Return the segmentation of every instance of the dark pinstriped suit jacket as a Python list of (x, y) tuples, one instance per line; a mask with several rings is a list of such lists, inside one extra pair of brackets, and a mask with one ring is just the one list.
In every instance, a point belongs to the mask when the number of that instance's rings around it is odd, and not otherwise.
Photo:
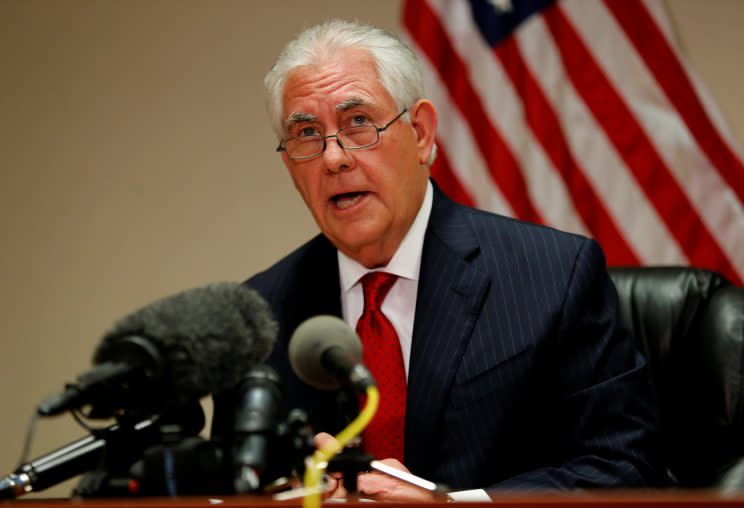
[[(433, 207), (424, 243), (410, 361), (405, 438), (405, 464), (416, 474), (455, 488), (627, 486), (662, 483), (664, 475), (660, 467), (656, 411), (643, 361), (619, 321), (615, 290), (606, 272), (603, 254), (595, 241), (454, 204), (435, 185)], [(336, 431), (343, 427), (333, 393), (314, 391), (296, 378), (288, 364), (287, 345), (294, 329), (307, 318), (320, 314), (341, 315), (339, 280), (336, 249), (320, 235), (271, 267), (246, 282), (268, 300), (280, 325), (278, 342), (268, 361), (279, 372), (286, 385), (287, 408), (303, 407), (311, 411), (316, 430)]]

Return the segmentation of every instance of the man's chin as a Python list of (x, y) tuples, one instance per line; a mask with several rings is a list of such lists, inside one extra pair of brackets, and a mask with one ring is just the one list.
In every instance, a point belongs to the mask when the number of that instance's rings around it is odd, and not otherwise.
[(326, 235), (337, 248), (348, 257), (358, 262), (368, 268), (373, 268), (386, 265), (396, 250), (391, 248), (392, 252), (387, 252), (381, 240), (379, 234), (365, 236), (356, 234), (352, 237), (344, 236), (339, 236), (332, 238)]

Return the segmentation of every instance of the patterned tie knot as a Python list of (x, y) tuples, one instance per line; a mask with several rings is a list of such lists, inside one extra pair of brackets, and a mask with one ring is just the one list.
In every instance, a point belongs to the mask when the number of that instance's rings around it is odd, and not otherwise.
[(383, 302), (388, 292), (397, 279), (396, 275), (383, 272), (371, 272), (362, 277), (362, 282), (364, 298), (364, 308), (363, 312), (368, 312), (374, 310), (380, 310)]

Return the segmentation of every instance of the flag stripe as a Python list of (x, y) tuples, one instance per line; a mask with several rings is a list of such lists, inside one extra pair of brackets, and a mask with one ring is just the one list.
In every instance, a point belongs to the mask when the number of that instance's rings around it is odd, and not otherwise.
[(651, 200), (693, 264), (721, 271), (732, 277), (738, 277), (733, 267), (706, 227), (694, 212), (690, 203), (656, 151), (653, 145), (585, 46), (559, 6), (555, 5), (543, 10), (543, 17), (556, 43), (571, 81), (588, 106), (635, 176), (638, 183)]
[(543, 222), (528, 193), (524, 178), (514, 157), (505, 144), (503, 139), (484, 111), (481, 101), (467, 80), (464, 65), (453, 49), (437, 18), (429, 6), (422, 0), (406, 2), (403, 15), (405, 23), (411, 35), (425, 53), (443, 80), (448, 81), (448, 89), (453, 101), (463, 113), (493, 179), (502, 190), (506, 198), (519, 217), (534, 222)]
[(441, 188), (445, 190), (446, 194), (452, 199), (467, 206), (475, 206), (475, 202), (462, 184), (453, 170), (446, 152), (441, 143), (441, 141), (437, 140), (438, 149), (436, 159), (431, 168), (431, 175)]
[[(472, 21), (471, 11), (467, 2), (451, 2), (447, 0), (430, 0), (429, 3), (442, 21), (442, 26), (457, 53), (461, 56), (466, 67), (471, 85), (482, 100), (486, 112), (503, 137), (507, 145), (516, 158), (528, 187), (528, 191), (542, 218), (551, 217), (551, 225), (569, 231), (584, 235), (589, 235), (587, 227), (579, 216), (565, 184), (551, 163), (544, 149), (524, 122), (524, 109), (521, 101), (503, 67), (493, 54), (492, 48), (480, 34)], [(462, 172), (472, 173), (472, 169), (459, 157), (468, 155), (466, 150), (453, 146), (452, 154), (457, 156), (454, 160)], [(497, 211), (478, 199), (476, 205), (489, 211)], [(443, 128), (450, 128), (450, 121), (442, 123)], [(448, 118), (449, 114), (442, 112), (443, 118)]]
[(626, 34), (673, 105), (680, 113), (684, 122), (704, 152), (736, 194), (740, 202), (744, 202), (744, 166), (715, 128), (706, 113), (681, 63), (662, 32), (647, 10), (639, 0), (605, 0), (606, 5), (618, 21)]
[(717, 109), (678, 53), (662, 0), (608, 0), (589, 2), (581, 0), (404, 0), (403, 21), (410, 44), (421, 55), (425, 81), (440, 115), (437, 143), (443, 151), (431, 173), (456, 200), (501, 213), (593, 236), (602, 244), (609, 264), (690, 264), (719, 271), (737, 284), (744, 280), (744, 220), (742, 159)]
[[(450, 102), (445, 85), (441, 82), (437, 73), (426, 58), (421, 58), (421, 65), (424, 79), (427, 84), (427, 95), (436, 106), (441, 118), (446, 120), (438, 123), (438, 146), (444, 150), (453, 173), (477, 206), (509, 216), (516, 216), (498, 187), (493, 180), (475, 144), (468, 126), (457, 107)], [(413, 49), (419, 49), (415, 42), (404, 34), (404, 39)]]
[[(735, 195), (701, 150), (678, 112), (669, 101), (617, 21), (603, 2), (596, 2), (593, 9), (587, 11), (585, 2), (581, 0), (566, 0), (561, 3), (561, 8), (578, 32), (585, 45), (655, 147), (659, 156), (689, 200), (692, 210), (706, 226), (722, 251), (726, 253), (740, 277), (744, 272), (744, 257), (738, 253), (744, 253), (744, 210)], [(658, 17), (663, 12), (654, 12)], [(661, 244), (657, 248), (662, 249), (665, 245)], [(658, 263), (659, 257), (653, 256)]]
[[(620, 228), (644, 264), (661, 261), (673, 264), (687, 264), (688, 260), (681, 251), (677, 241), (659, 217), (653, 205), (639, 187), (622, 159), (568, 78), (566, 69), (560, 64), (561, 59), (552, 37), (542, 17), (536, 16), (517, 32), (517, 38), (522, 54), (560, 118), (562, 130), (574, 155)], [(608, 251), (608, 260), (612, 257)]]
[(569, 148), (553, 108), (548, 102), (531, 72), (526, 66), (513, 37), (505, 39), (494, 50), (497, 58), (501, 61), (520, 96), (525, 107), (525, 115), (530, 128), (547, 152), (554, 166), (566, 183), (577, 210), (592, 234), (608, 250), (608, 262), (615, 264), (637, 265), (639, 261), (637, 256), (618, 229), (614, 221), (586, 178), (582, 168), (578, 165)]
[[(609, 209), (627, 244), (631, 242), (638, 256), (645, 262), (659, 258), (668, 263), (683, 264), (688, 262), (681, 253), (674, 239), (658, 218), (654, 209), (650, 206), (612, 147), (566, 79), (550, 36), (539, 16), (532, 16), (516, 33), (528, 55), (533, 76), (539, 76), (543, 90), (551, 93), (550, 101), (561, 116), (564, 138), (570, 140), (574, 159), (583, 159), (585, 164), (580, 164), (591, 178), (591, 185), (606, 195), (615, 199), (605, 199), (604, 206)], [(573, 198), (569, 193), (570, 180), (563, 180), (526, 124), (522, 98), (517, 93), (505, 70), (509, 63), (503, 66), (473, 20), (491, 23), (488, 10), (479, 10), (475, 16), (469, 2), (451, 2), (447, 0), (428, 0), (440, 19), (454, 48), (466, 64), (470, 81), (484, 102), (487, 114), (491, 117), (515, 155), (525, 176), (530, 194), (543, 216), (550, 219), (550, 225), (581, 234), (590, 234), (576, 210), (576, 204), (583, 201), (580, 193)], [(462, 175), (478, 174), (466, 159), (468, 150), (460, 145), (468, 138), (452, 144), (456, 169)], [(618, 257), (612, 248), (604, 246), (610, 264), (630, 264), (628, 256)], [(482, 192), (476, 200), (476, 206), (494, 211), (482, 198)], [(441, 111), (441, 117), (451, 119), (451, 112)], [(441, 123), (444, 129), (451, 128), (451, 120)], [(434, 91), (441, 86), (436, 78)], [(634, 214), (627, 214), (628, 209), (635, 210)]]

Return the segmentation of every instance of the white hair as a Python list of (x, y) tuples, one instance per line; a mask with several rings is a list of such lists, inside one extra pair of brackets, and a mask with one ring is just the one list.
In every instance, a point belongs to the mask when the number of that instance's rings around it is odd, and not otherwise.
[[(392, 97), (399, 110), (410, 107), (417, 101), (424, 98), (424, 84), (420, 63), (411, 49), (392, 33), (378, 27), (339, 19), (334, 19), (304, 30), (294, 39), (287, 44), (271, 69), (263, 79), (268, 111), (273, 129), (279, 139), (284, 134), (283, 117), (283, 93), (288, 73), (297, 67), (317, 62), (341, 50), (350, 48), (368, 51), (376, 65), (380, 82)], [(432, 164), (436, 153), (435, 145), (426, 166)], [(401, 119), (408, 121), (407, 113)]]

